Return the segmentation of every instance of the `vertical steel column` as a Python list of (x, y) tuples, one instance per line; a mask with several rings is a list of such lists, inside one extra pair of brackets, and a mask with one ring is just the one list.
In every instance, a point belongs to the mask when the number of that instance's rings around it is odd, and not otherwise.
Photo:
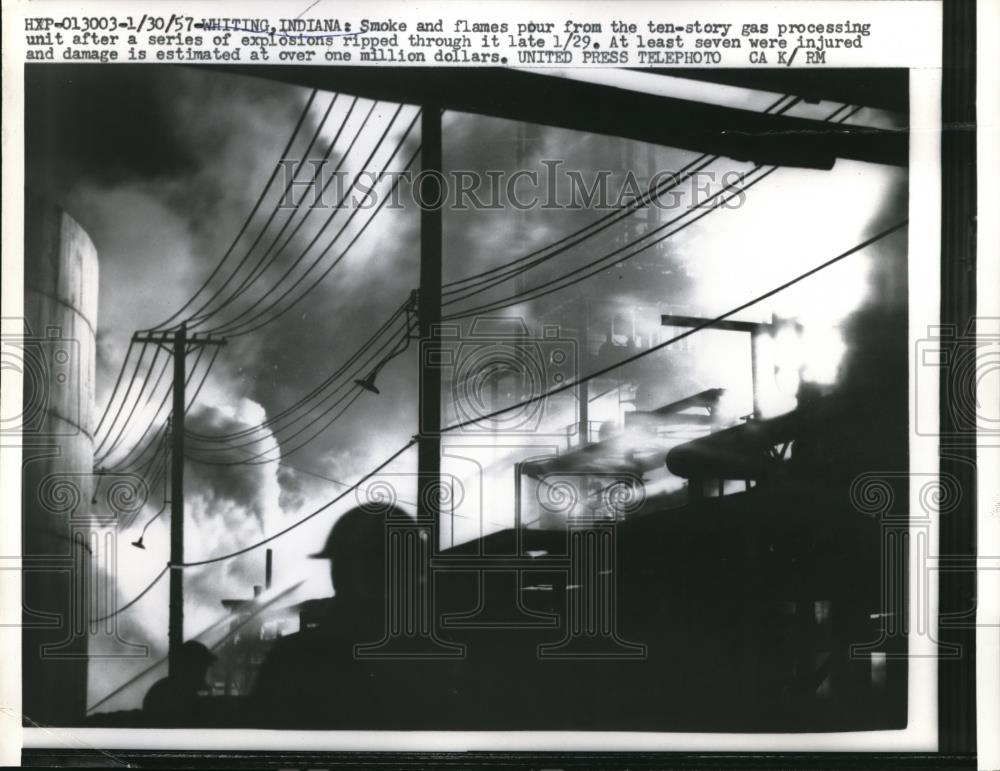
[(184, 485), (183, 480), (184, 468), (186, 356), (187, 340), (186, 324), (182, 324), (173, 339), (173, 366), (171, 456), (171, 484), (170, 569), (169, 600), (168, 653), (169, 673), (173, 675), (179, 672), (179, 651), (184, 640), (183, 569), (175, 566), (184, 563)]
[(421, 124), (422, 136), (420, 189), (421, 213), (421, 247), (418, 325), (422, 356), (420, 364), (419, 400), (420, 420), (418, 443), (418, 514), (437, 526), (440, 519), (440, 505), (439, 501), (441, 404), (440, 340), (437, 328), (441, 321), (442, 271), (442, 196), (444, 192), (441, 185), (442, 150), (441, 109), (435, 103), (423, 106)]

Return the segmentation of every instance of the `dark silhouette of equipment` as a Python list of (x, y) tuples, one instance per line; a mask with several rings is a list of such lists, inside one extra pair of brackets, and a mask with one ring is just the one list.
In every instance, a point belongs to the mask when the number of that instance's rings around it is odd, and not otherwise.
[(353, 646), (378, 641), (384, 624), (382, 614), (385, 601), (385, 527), (381, 512), (360, 506), (347, 512), (337, 520), (322, 548), (310, 557), (330, 560), (331, 580), (336, 594), (322, 603), (317, 624), (277, 641), (262, 666), (252, 693), (252, 719), (259, 724), (271, 726), (357, 726), (377, 724), (393, 711), (381, 702), (389, 691), (367, 662), (356, 660)]
[(187, 641), (180, 646), (177, 652), (176, 663), (168, 676), (156, 682), (148, 691), (143, 701), (143, 711), (148, 722), (153, 725), (168, 727), (193, 726), (204, 723), (204, 706), (202, 693), (207, 692), (206, 675), (209, 668), (216, 658), (203, 644), (195, 641)]

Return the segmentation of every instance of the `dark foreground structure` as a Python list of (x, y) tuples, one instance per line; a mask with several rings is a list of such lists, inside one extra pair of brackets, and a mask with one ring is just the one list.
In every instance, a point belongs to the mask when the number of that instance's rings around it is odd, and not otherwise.
[[(800, 388), (794, 411), (769, 419), (754, 412), (723, 428), (713, 418), (717, 387), (691, 391), (669, 404), (641, 405), (640, 434), (688, 421), (708, 431), (650, 459), (623, 445), (622, 436), (592, 436), (582, 407), (576, 448), (562, 455), (519, 464), (518, 478), (572, 477), (582, 494), (596, 484), (600, 493), (664, 468), (684, 485), (616, 515), (573, 512), (557, 530), (542, 522), (506, 530), (441, 550), (441, 508), (428, 492), (441, 476), (442, 376), (433, 366), (421, 369), (417, 517), (390, 508), (366, 512), (376, 534), (331, 557), (336, 597), (314, 613), (316, 625), (275, 643), (248, 695), (203, 696), (181, 725), (333, 729), (713, 731), (826, 731), (901, 728), (907, 720), (905, 567), (910, 520), (906, 489), (908, 414), (907, 304), (905, 290), (859, 310), (848, 322), (844, 374), (833, 389)], [(870, 130), (669, 100), (635, 92), (505, 71), (448, 72), (433, 79), (421, 71), (261, 67), (252, 74), (366, 97), (421, 103), (421, 166), (442, 169), (441, 111), (454, 110), (594, 132), (767, 164), (830, 170), (839, 158), (903, 166), (907, 156), (907, 131)], [(421, 259), (415, 330), (428, 356), (441, 353), (442, 212), (421, 210)], [(849, 74), (826, 76), (846, 101), (897, 108), (906, 73), (874, 73), (874, 90), (851, 89)], [(168, 725), (151, 711), (90, 716), (89, 725)], [(183, 609), (181, 571), (175, 571), (171, 615), (171, 649), (180, 647)], [(183, 522), (183, 479), (176, 478), (172, 522)], [(885, 273), (905, 276), (905, 245)], [(657, 382), (671, 379), (671, 371), (647, 367), (644, 373)], [(184, 467), (183, 432), (172, 447)], [(585, 351), (589, 332), (582, 324), (576, 339)], [(893, 488), (884, 500), (868, 488)], [(776, 80), (763, 87), (792, 92)], [(663, 325), (688, 323), (674, 314)]]

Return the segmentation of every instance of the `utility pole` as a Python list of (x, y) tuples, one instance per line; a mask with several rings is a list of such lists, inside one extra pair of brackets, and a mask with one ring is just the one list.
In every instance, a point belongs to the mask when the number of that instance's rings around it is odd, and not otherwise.
[(357, 659), (381, 658), (436, 659), (464, 656), (464, 646), (439, 640), (436, 633), (430, 568), (432, 556), (438, 549), (440, 517), (441, 411), (440, 336), (442, 281), (442, 211), (444, 190), (441, 183), (442, 151), (441, 108), (436, 104), (424, 104), (422, 110), (422, 162), (418, 199), (421, 206), (421, 237), (420, 286), (418, 291), (417, 320), (420, 343), (418, 461), (418, 515), (416, 521), (394, 519), (386, 522), (387, 555), (386, 630), (382, 640), (353, 647)]
[[(419, 195), (421, 204), (421, 234), (420, 281), (418, 305), (418, 328), (421, 352), (419, 388), (420, 423), (418, 441), (418, 514), (438, 526), (440, 520), (439, 502), (441, 405), (440, 340), (438, 329), (441, 321), (442, 275), (442, 215), (444, 190), (441, 185), (441, 171), (443, 163), (441, 109), (437, 104), (424, 104), (421, 118), (421, 179)], [(438, 549), (436, 542), (431, 548)]]
[(184, 479), (186, 388), (186, 354), (194, 348), (203, 345), (226, 345), (225, 339), (196, 335), (189, 336), (185, 321), (178, 329), (166, 332), (137, 333), (133, 338), (136, 342), (157, 344), (168, 349), (173, 357), (172, 413), (170, 418), (171, 464), (171, 509), (168, 647), (168, 665), (170, 675), (179, 672), (178, 659), (180, 648), (184, 641), (183, 572), (184, 552)]

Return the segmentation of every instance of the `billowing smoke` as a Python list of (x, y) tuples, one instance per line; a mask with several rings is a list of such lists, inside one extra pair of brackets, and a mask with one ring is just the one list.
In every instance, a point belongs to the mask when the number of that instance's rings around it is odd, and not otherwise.
[[(203, 452), (198, 454), (202, 461), (188, 460), (184, 480), (198, 493), (199, 499), (194, 507), (197, 516), (211, 518), (215, 516), (226, 517), (234, 510), (250, 516), (258, 528), (264, 525), (266, 504), (270, 498), (265, 492), (265, 486), (278, 483), (274, 467), (267, 465), (249, 465), (242, 462), (248, 453), (262, 452), (274, 445), (272, 436), (266, 434), (242, 452)], [(244, 430), (246, 426), (211, 407), (200, 406), (187, 415), (187, 431), (206, 436), (215, 436)]]
[[(133, 332), (170, 318), (203, 285), (250, 211), (308, 97), (307, 89), (205, 69), (148, 66), (100, 68), (45, 65), (26, 68), (27, 170), (29, 185), (66, 208), (92, 236), (101, 258), (97, 405), (106, 403)], [(831, 173), (783, 169), (749, 193), (742, 208), (716, 212), (646, 255), (644, 271), (627, 271), (629, 263), (610, 259), (602, 272), (571, 288), (495, 315), (521, 315), (534, 332), (544, 321), (580, 338), (577, 298), (589, 296), (592, 339), (581, 342), (591, 356), (610, 333), (645, 346), (664, 338), (660, 313), (716, 314), (857, 242), (896, 173), (869, 165), (840, 163)], [(414, 207), (380, 212), (378, 221), (303, 302), (254, 333), (230, 337), (190, 414), (189, 429), (207, 435), (231, 433), (265, 421), (293, 404), (350, 356), (417, 286), (419, 271), (419, 216)], [(186, 550), (189, 560), (207, 559), (254, 544), (323, 506), (415, 434), (420, 351), (415, 344), (378, 371), (379, 395), (366, 392), (336, 421), (322, 406), (280, 433), (281, 452), (265, 465), (210, 466), (191, 460), (186, 467)], [(509, 173), (521, 167), (546, 175), (541, 160), (556, 160), (590, 184), (601, 170), (620, 176), (631, 167), (641, 181), (652, 170), (677, 170), (695, 154), (554, 129), (529, 128), (521, 139), (516, 123), (450, 113), (445, 116), (445, 163), (448, 168)], [(584, 208), (446, 211), (444, 280), (449, 281), (505, 264), (594, 221), (607, 212)], [(459, 538), (476, 536), (484, 513), (488, 529), (510, 525), (513, 454), (487, 447), (453, 461), (453, 473), (466, 484)], [(262, 580), (263, 550), (258, 549), (238, 558), (185, 571), (188, 635), (219, 620), (222, 598), (246, 598)], [(273, 543), (278, 587), (308, 578), (305, 597), (330, 592), (326, 564), (304, 558), (322, 543), (336, 517), (358, 499), (353, 493)], [(527, 274), (446, 308), (446, 312), (480, 305), (559, 277), (643, 234), (653, 223), (640, 212), (622, 228), (610, 228)], [(757, 320), (816, 307), (831, 307), (835, 324), (857, 309), (880, 274), (877, 251), (835, 277), (747, 315)], [(169, 557), (169, 516), (159, 516), (146, 530), (144, 552), (127, 545), (156, 512), (154, 506), (118, 537), (117, 595), (125, 601), (143, 589)], [(121, 618), (124, 639), (149, 645), (153, 656), (165, 652), (167, 600), (165, 579)], [(223, 321), (246, 308), (289, 267), (328, 213), (319, 211), (254, 289), (220, 316)], [(566, 447), (565, 427), (576, 419), (572, 394), (550, 404), (551, 434), (520, 454), (560, 451)], [(125, 681), (139, 664), (94, 660), (90, 691), (96, 697)], [(412, 502), (414, 451), (385, 470)], [(301, 133), (311, 135), (333, 94), (319, 93)], [(789, 191), (807, 190), (813, 208), (788, 210)], [(701, 353), (685, 347), (684, 356), (717, 363), (729, 360), (710, 347)], [(411, 156), (420, 137), (410, 135), (396, 159), (397, 169)], [(136, 684), (114, 706), (138, 705), (144, 689)], [(375, 126), (384, 127), (395, 107), (382, 105), (372, 113)], [(259, 232), (260, 217), (234, 251), (239, 258)], [(614, 306), (636, 305), (635, 315), (617, 323)], [(649, 407), (676, 397), (664, 389), (648, 394)], [(314, 157), (326, 150), (335, 125), (323, 129)], [(412, 113), (408, 111), (386, 141), (394, 145)], [(697, 375), (707, 388), (718, 385), (712, 367)], [(717, 171), (745, 170), (749, 165), (719, 160)], [(568, 178), (560, 175), (558, 199), (568, 200)], [(660, 213), (660, 224), (682, 212), (678, 209)], [(654, 302), (639, 299), (652, 287), (659, 293)], [(466, 444), (490, 444), (482, 431)], [(218, 456), (226, 462), (237, 460), (239, 451)], [(884, 251), (898, 261), (898, 244)]]
[[(888, 469), (902, 471), (907, 469), (909, 431), (908, 416), (910, 334), (908, 327), (908, 292), (907, 229), (903, 228), (873, 247), (870, 289), (863, 305), (846, 319), (843, 326), (846, 348), (838, 384), (844, 397), (852, 406), (859, 431), (847, 452), (854, 454), (854, 465), (860, 471)], [(870, 231), (878, 232), (906, 219), (908, 200), (906, 178), (902, 174), (883, 206), (872, 219)], [(905, 498), (905, 491), (901, 491), (900, 502)]]

